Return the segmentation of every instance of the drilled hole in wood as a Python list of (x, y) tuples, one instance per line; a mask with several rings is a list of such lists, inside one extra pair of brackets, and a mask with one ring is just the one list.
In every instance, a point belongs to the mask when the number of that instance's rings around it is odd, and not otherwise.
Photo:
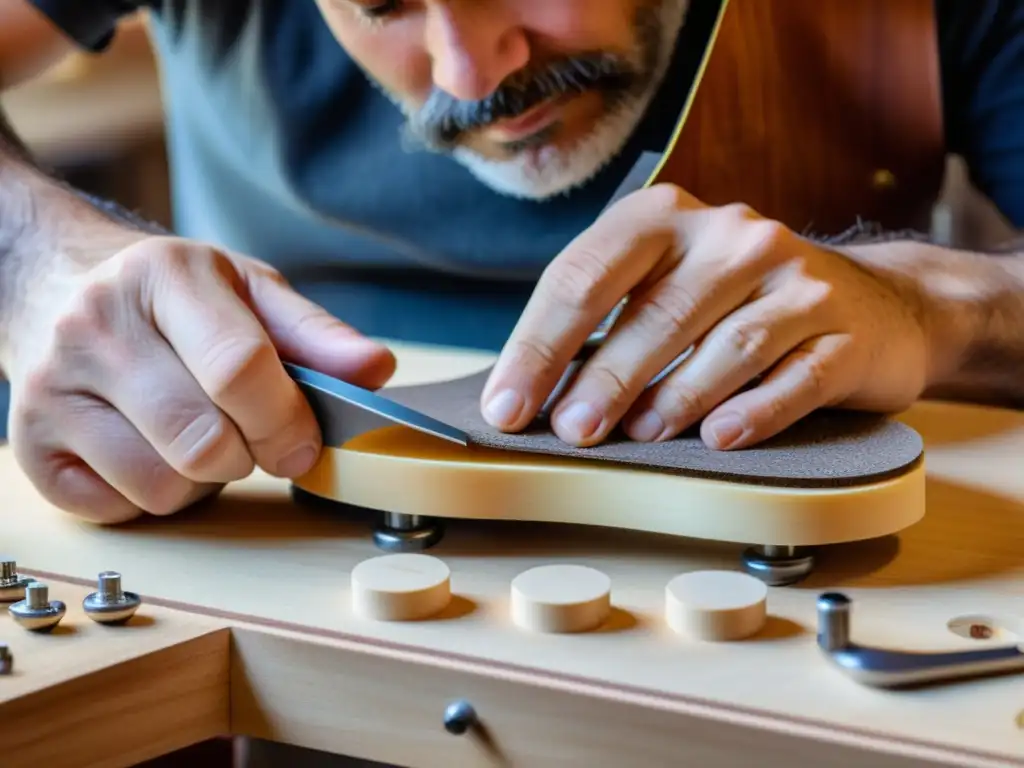
[(963, 638), (982, 641), (1011, 641), (1016, 640), (1016, 633), (1010, 629), (1012, 623), (994, 616), (982, 615), (967, 615), (954, 618), (947, 623), (948, 629), (955, 634)]

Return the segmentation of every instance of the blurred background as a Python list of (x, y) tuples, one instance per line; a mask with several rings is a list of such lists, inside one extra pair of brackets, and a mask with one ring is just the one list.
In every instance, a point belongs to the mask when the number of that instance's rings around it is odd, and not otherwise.
[[(70, 182), (91, 193), (111, 199), (169, 228), (171, 219), (158, 67), (149, 44), (144, 15), (126, 23), (110, 50), (101, 56), (76, 55), (45, 75), (4, 94), (4, 105), (16, 129), (43, 162), (59, 171)], [(950, 158), (944, 197), (935, 217), (935, 234), (944, 243), (980, 248), (1008, 238), (1013, 231), (991, 206), (970, 188), (958, 158)]]
[(144, 17), (140, 16), (128, 22), (105, 54), (97, 56), (76, 54), (38, 78), (4, 93), (2, 103), (15, 129), (42, 162), (58, 172), (68, 181), (83, 190), (114, 200), (163, 225), (170, 226), (170, 207), (158, 68), (150, 46)]

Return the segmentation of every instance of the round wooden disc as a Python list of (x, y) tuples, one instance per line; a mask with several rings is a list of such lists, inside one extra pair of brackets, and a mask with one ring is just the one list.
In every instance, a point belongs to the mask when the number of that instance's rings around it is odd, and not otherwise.
[(767, 619), (767, 586), (756, 578), (740, 572), (710, 570), (687, 573), (673, 578), (665, 587), (665, 615), (667, 623), (674, 631), (701, 640), (720, 641), (739, 640), (753, 635), (763, 627)]
[(585, 566), (556, 564), (536, 567), (520, 573), (511, 583), (511, 618), (520, 628), (535, 632), (556, 633), (582, 632), (597, 628), (609, 617), (611, 610), (610, 595), (611, 587), (609, 577), (600, 571)]
[(352, 605), (354, 612), (364, 618), (385, 621), (407, 621), (428, 618), (442, 611), (450, 603), (450, 569), (443, 561), (428, 555), (407, 553), (385, 555), (362, 561), (353, 568), (351, 574)]

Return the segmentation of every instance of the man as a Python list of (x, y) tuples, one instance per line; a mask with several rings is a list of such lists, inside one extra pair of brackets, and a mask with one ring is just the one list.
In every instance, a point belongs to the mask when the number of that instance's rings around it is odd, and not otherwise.
[[(294, 477), (312, 465), (321, 444), (311, 412), (279, 364), (279, 356), (372, 388), (383, 384), (393, 371), (393, 357), (363, 334), (498, 348), (508, 339), (480, 405), (494, 427), (514, 431), (529, 423), (587, 333), (628, 293), (632, 301), (613, 333), (554, 411), (551, 426), (566, 442), (594, 445), (619, 423), (634, 440), (664, 440), (695, 424), (714, 448), (735, 449), (762, 441), (823, 404), (892, 411), (931, 391), (1014, 402), (1024, 391), (1024, 255), (986, 256), (910, 241), (827, 250), (743, 208), (710, 208), (671, 185), (643, 190), (598, 213), (641, 151), (663, 147), (686, 94), (673, 77), (701, 54), (697, 30), (718, 12), (718, 0), (607, 0), (597, 13), (589, 0), (322, 0), (318, 3), (264, 0), (154, 2), (155, 38), (164, 66), (178, 237), (154, 236), (131, 219), (61, 187), (32, 166), (9, 130), (0, 150), (0, 361), (12, 387), (10, 437), (17, 459), (43, 495), (69, 511), (103, 522), (175, 511), (259, 466), (279, 476)], [(948, 147), (965, 155), (976, 181), (1017, 227), (1024, 217), (1024, 1), (936, 5)], [(78, 46), (102, 51), (122, 16), (148, 3), (3, 0), (3, 81), (10, 83)], [(655, 386), (645, 385), (696, 341), (697, 351)]]
[[(593, 445), (619, 423), (634, 440), (666, 439), (697, 423), (710, 446), (726, 450), (755, 444), (823, 404), (892, 411), (928, 392), (1020, 403), (1024, 390), (1024, 252), (989, 257), (908, 240), (837, 250), (820, 247), (747, 210), (707, 207), (682, 189), (643, 189), (598, 215), (641, 151), (662, 148), (686, 97), (677, 75), (691, 69), (719, 0), (178, 0), (0, 0), (0, 82), (10, 86), (78, 46), (100, 52), (126, 14), (150, 6), (164, 73), (178, 238), (153, 235), (128, 216), (56, 184), (34, 167), (6, 126), (0, 144), (0, 363), (13, 388), (10, 436), (17, 459), (44, 496), (71, 512), (102, 522), (173, 512), (259, 466), (279, 476), (294, 477), (312, 465), (321, 443), (311, 412), (279, 364), (279, 356), (369, 387), (382, 386), (394, 369), (390, 353), (365, 335), (505, 349), (480, 403), (492, 425), (514, 431), (531, 420), (586, 334), (628, 293), (630, 307), (554, 413), (553, 428), (565, 441)], [(940, 0), (936, 4), (948, 149), (964, 155), (976, 182), (1016, 227), (1024, 226), (1024, 0)], [(697, 351), (656, 386), (645, 388), (655, 375), (698, 341)]]

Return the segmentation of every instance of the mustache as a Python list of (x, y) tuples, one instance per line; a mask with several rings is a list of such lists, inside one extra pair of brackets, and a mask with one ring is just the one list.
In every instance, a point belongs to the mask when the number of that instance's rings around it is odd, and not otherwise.
[(612, 100), (631, 91), (642, 79), (643, 67), (620, 55), (601, 52), (574, 55), (551, 62), (536, 70), (516, 72), (484, 99), (473, 101), (460, 100), (435, 87), (422, 107), (410, 115), (405, 127), (406, 138), (434, 150), (444, 150), (453, 146), (464, 132), (488, 126), (499, 120), (517, 117), (549, 99), (595, 91)]

